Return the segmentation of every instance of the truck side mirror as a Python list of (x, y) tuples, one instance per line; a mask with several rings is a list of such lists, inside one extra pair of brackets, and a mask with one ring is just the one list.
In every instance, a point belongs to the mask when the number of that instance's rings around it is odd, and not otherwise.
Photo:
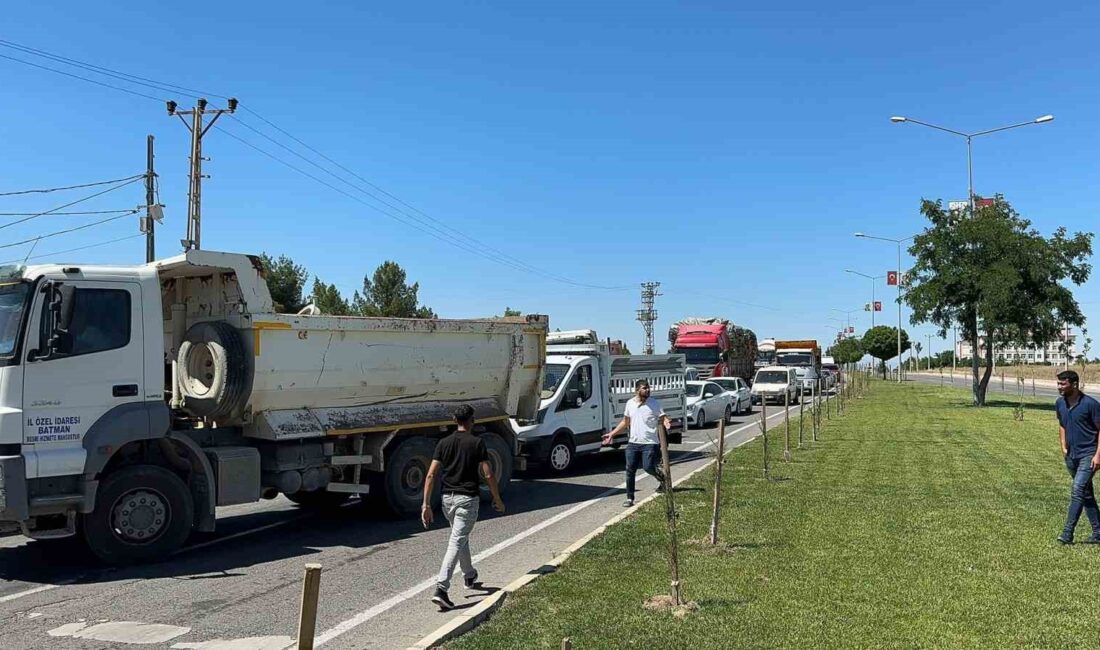
[(37, 350), (32, 351), (29, 357), (29, 361), (43, 361), (55, 358), (69, 351), (70, 343), (70, 335), (69, 330), (73, 320), (75, 296), (75, 287), (58, 282), (50, 282), (45, 289), (48, 294), (48, 300), (43, 331), (45, 339)]
[(58, 319), (55, 325), (56, 331), (60, 333), (68, 334), (72, 323), (74, 311), (75, 299), (75, 289), (72, 285), (56, 284), (57, 299), (59, 300), (59, 310)]

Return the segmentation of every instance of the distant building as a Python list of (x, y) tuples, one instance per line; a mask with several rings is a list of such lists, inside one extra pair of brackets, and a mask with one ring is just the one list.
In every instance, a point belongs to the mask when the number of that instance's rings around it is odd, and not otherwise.
[[(1063, 347), (1063, 339), (1068, 343), (1069, 361), (1073, 362), (1077, 355), (1075, 346), (1076, 336), (1070, 329), (1060, 335), (1057, 339), (1048, 343), (1044, 346), (1022, 346), (1000, 345), (994, 342), (994, 357), (997, 362), (1035, 364), (1065, 365), (1066, 357)], [(969, 341), (960, 340), (956, 345), (956, 355), (960, 358), (970, 358), (972, 354), (972, 347)], [(984, 351), (985, 337), (979, 337), (979, 345)]]

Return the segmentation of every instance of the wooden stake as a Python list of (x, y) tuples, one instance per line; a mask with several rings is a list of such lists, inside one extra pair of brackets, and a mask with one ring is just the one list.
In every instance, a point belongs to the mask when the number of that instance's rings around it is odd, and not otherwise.
[(725, 461), (724, 454), (724, 446), (726, 422), (724, 417), (719, 426), (719, 436), (717, 452), (717, 457), (715, 465), (715, 483), (714, 487), (712, 521), (710, 531), (710, 541), (711, 545), (717, 545), (719, 536), (720, 504), (722, 474), (723, 466)]
[(313, 650), (318, 607), (319, 589), (322, 570), (322, 564), (306, 564), (302, 592), (298, 632), (298, 639), (297, 646), (298, 650)]
[(804, 424), (804, 418), (803, 414), (804, 410), (804, 399), (799, 398), (799, 420), (798, 447), (801, 450), (803, 442)]
[(768, 458), (767, 413), (767, 404), (766, 397), (762, 393), (761, 400), (761, 404), (762, 408), (759, 423), (762, 432), (763, 444), (763, 475), (766, 480), (769, 476), (768, 467)]
[(682, 605), (681, 589), (678, 556), (678, 546), (676, 526), (676, 515), (673, 492), (667, 433), (662, 425), (658, 425), (659, 430), (665, 493), (666, 511), (666, 517), (669, 530), (669, 561), (671, 577), (670, 583), (673, 605), (677, 607)]
[(790, 423), (789, 419), (790, 411), (790, 397), (789, 393), (785, 393), (785, 409), (784, 411), (785, 427), (784, 462), (791, 462), (790, 441)]

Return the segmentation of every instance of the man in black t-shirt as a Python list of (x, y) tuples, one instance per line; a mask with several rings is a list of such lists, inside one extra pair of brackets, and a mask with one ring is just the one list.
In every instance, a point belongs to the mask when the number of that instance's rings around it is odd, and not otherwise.
[(468, 405), (462, 405), (453, 414), (458, 429), (438, 442), (425, 482), (422, 515), (422, 523), (427, 529), (434, 519), (430, 502), (436, 476), (442, 473), (442, 502), (444, 514), (452, 528), (447, 550), (437, 580), (436, 588), (431, 600), (444, 612), (455, 606), (448, 596), (451, 577), (457, 563), (462, 568), (465, 587), (478, 588), (477, 572), (473, 567), (469, 545), (469, 536), (478, 518), (480, 498), (480, 478), (483, 474), (492, 495), (494, 508), (501, 513), (505, 511), (496, 480), (492, 473), (484, 440), (473, 434), (474, 410)]

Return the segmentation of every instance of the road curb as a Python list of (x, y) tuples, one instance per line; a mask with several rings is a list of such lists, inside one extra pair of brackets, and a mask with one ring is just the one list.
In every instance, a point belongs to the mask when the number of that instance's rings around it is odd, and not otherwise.
[[(612, 517), (604, 523), (577, 540), (545, 564), (524, 574), (498, 591), (485, 598), (467, 612), (458, 616), (440, 627), (406, 650), (426, 650), (436, 647), (473, 629), (490, 618), (505, 602), (508, 596), (543, 576), (554, 572), (576, 552), (610, 527), (632, 515), (649, 502), (662, 496), (658, 493), (654, 493)], [(703, 471), (712, 467), (718, 459), (714, 459), (673, 481), (673, 487), (677, 486)], [(760, 437), (758, 433), (737, 444), (728, 447), (726, 454)]]

